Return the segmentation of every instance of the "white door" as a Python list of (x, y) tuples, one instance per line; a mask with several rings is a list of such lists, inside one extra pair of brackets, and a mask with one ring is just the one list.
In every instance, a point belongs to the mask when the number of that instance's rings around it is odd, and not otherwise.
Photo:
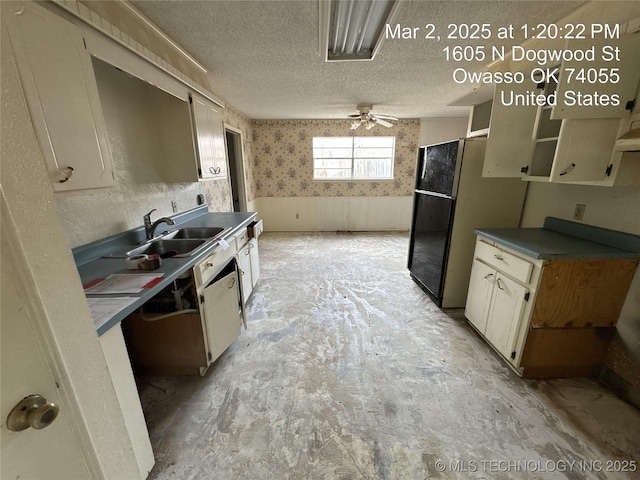
[[(0, 388), (0, 418), (2, 423), (0, 438), (0, 479), (40, 479), (55, 480), (87, 479), (93, 477), (84, 459), (80, 440), (72, 429), (72, 409), (62, 401), (54, 375), (53, 361), (40, 343), (42, 338), (38, 332), (37, 320), (39, 313), (29, 298), (26, 284), (22, 279), (16, 256), (3, 221), (1, 284), (2, 298), (0, 320), (1, 337)], [(7, 429), (7, 418), (13, 407), (26, 397), (36, 393), (59, 406), (59, 415), (49, 426), (38, 430), (31, 428), (17, 432)]]

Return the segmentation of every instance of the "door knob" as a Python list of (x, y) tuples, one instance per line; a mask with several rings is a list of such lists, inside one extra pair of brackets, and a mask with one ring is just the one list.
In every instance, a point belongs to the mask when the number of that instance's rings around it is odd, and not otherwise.
[(26, 397), (15, 406), (9, 414), (7, 418), (7, 428), (11, 431), (21, 431), (30, 427), (36, 429), (42, 429), (50, 425), (57, 417), (59, 413), (59, 407), (55, 403), (49, 402), (40, 395), (31, 395)]

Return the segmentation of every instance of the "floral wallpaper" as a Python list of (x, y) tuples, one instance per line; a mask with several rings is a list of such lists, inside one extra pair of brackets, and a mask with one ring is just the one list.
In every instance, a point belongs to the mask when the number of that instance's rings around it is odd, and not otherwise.
[[(350, 120), (252, 120), (252, 179), (255, 179), (255, 196), (261, 197), (358, 196), (409, 196), (413, 190), (420, 128), (420, 121), (416, 119), (398, 120), (395, 126), (389, 129), (377, 126), (369, 130), (362, 128), (350, 131)], [(339, 181), (313, 180), (312, 137), (317, 136), (388, 136), (395, 135), (396, 139), (393, 180), (369, 181)]]

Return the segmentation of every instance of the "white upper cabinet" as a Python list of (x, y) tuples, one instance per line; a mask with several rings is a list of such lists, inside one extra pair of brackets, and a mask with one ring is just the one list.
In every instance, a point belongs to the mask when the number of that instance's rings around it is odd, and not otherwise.
[(536, 85), (530, 82), (520, 84), (496, 86), (490, 120), (483, 172), (483, 177), (517, 177), (522, 176), (522, 168), (526, 165), (531, 153), (531, 146), (537, 110), (537, 106), (527, 105), (513, 105), (511, 95), (524, 94), (528, 91), (535, 89)]
[(7, 7), (13, 10), (6, 14), (7, 24), (23, 87), (36, 133), (40, 143), (54, 191), (69, 191), (113, 186), (112, 158), (100, 101), (89, 55), (80, 32), (75, 26), (43, 7), (29, 3), (20, 3)]
[[(564, 61), (561, 65), (557, 91), (558, 103), (553, 109), (551, 117), (555, 119), (571, 119), (620, 118), (629, 116), (628, 102), (633, 101), (636, 94), (640, 77), (640, 34), (622, 34), (619, 39), (590, 38), (583, 40), (570, 40), (565, 48), (571, 51), (586, 51), (593, 48), (595, 53), (594, 61)], [(618, 101), (608, 105), (612, 98), (618, 98)], [(612, 59), (606, 62), (603, 58)]]
[(554, 118), (554, 105), (509, 105), (511, 96), (531, 91), (553, 99), (552, 94), (560, 95), (558, 86), (550, 75), (550, 81), (539, 84), (527, 82), (520, 85), (496, 86), (491, 115), (483, 173), (484, 177), (521, 177), (525, 180), (562, 183), (577, 183), (610, 186), (620, 184), (618, 178), (621, 155), (613, 150), (617, 138), (629, 120), (620, 116), (597, 118)]
[(191, 104), (194, 123), (194, 132), (199, 162), (200, 178), (211, 178), (222, 179), (227, 178), (227, 164), (223, 123), (222, 125), (221, 107), (195, 94), (191, 95)]

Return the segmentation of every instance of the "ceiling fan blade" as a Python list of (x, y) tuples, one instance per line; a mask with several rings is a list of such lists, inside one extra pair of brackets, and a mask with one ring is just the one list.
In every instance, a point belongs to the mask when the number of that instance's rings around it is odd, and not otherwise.
[(385, 115), (381, 115), (375, 114), (374, 116), (379, 119), (385, 119), (395, 121), (399, 120), (398, 119), (398, 118), (391, 116)]
[(378, 117), (376, 117), (376, 123), (384, 126), (388, 128), (393, 127), (393, 124), (384, 120), (382, 120)]
[(359, 118), (362, 116), (359, 114), (350, 114), (352, 115), (347, 115), (348, 118)]

